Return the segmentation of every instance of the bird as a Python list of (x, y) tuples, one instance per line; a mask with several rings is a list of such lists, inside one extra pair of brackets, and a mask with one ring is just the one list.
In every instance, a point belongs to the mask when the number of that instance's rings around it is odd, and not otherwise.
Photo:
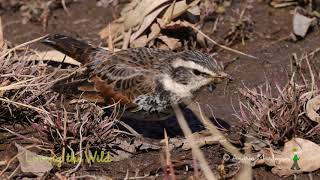
[(79, 93), (83, 99), (93, 102), (108, 105), (119, 103), (123, 112), (123, 117), (147, 121), (158, 121), (166, 119), (174, 115), (172, 107), (173, 104), (184, 107), (188, 105), (186, 102), (193, 99), (196, 93), (205, 86), (213, 84), (215, 85), (230, 76), (223, 71), (223, 67), (214, 59), (207, 54), (193, 50), (187, 50), (179, 52), (144, 47), (123, 49), (117, 52), (112, 52), (100, 47), (95, 46), (73, 37), (60, 34), (54, 34), (47, 36), (41, 40), (42, 43), (55, 49), (80, 62), (85, 69), (84, 72), (75, 75), (71, 78), (58, 81), (53, 85), (52, 89), (58, 93), (74, 95)]

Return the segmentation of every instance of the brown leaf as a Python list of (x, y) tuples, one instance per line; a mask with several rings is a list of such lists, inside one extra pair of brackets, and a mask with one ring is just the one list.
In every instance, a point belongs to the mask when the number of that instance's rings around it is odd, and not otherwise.
[(112, 149), (114, 150), (112, 151), (116, 153), (112, 153), (111, 156), (112, 161), (118, 161), (132, 157), (135, 152), (136, 154), (136, 147), (132, 144), (128, 142), (125, 140), (117, 138), (114, 142), (110, 143), (118, 148), (116, 148)]
[(159, 6), (170, 0), (156, 0), (158, 1), (150, 0), (143, 0), (131, 11), (129, 11), (125, 18), (124, 23), (125, 30), (132, 28), (142, 23), (143, 19), (150, 13), (157, 9), (157, 12), (159, 7)]
[(170, 49), (166, 44), (162, 43), (161, 43), (157, 46), (159, 49), (166, 50), (170, 50)]
[(155, 23), (153, 23), (150, 29), (151, 31), (149, 35), (148, 36), (148, 41), (150, 41), (154, 39), (160, 35), (161, 30), (159, 24)]
[(18, 154), (19, 153), (17, 157), (19, 161), (22, 172), (30, 172), (35, 174), (39, 176), (42, 176), (45, 172), (49, 172), (53, 167), (50, 161), (50, 158), (45, 156), (38, 155), (35, 153), (28, 150), (22, 146), (18, 145), (20, 144), (15, 144), (18, 150)]
[[(308, 140), (300, 138), (295, 138), (290, 141), (286, 143), (282, 151), (271, 151), (270, 148), (263, 150), (263, 159), (259, 160), (258, 164), (264, 163), (269, 166), (273, 166), (272, 172), (280, 176), (287, 176), (298, 173), (307, 172), (311, 172), (316, 170), (320, 168), (320, 146)], [(293, 159), (295, 154), (294, 155), (295, 150), (299, 158), (297, 162), (300, 169), (290, 169), (293, 167), (294, 161)]]
[(320, 117), (318, 113), (317, 112), (320, 108), (320, 95), (317, 96), (309, 100), (308, 101), (306, 105), (306, 113), (309, 118), (313, 121), (320, 123)]
[(164, 6), (156, 10), (144, 18), (144, 19), (141, 26), (140, 27), (135, 33), (133, 33), (130, 39), (130, 42), (134, 41), (134, 40), (142, 34), (150, 25), (156, 18), (161, 12), (163, 9), (167, 7), (168, 6)]
[(126, 14), (127, 14), (131, 11), (132, 11), (136, 8), (139, 3), (141, 3), (142, 0), (132, 0), (131, 2), (125, 5), (122, 9), (120, 14), (122, 15), (120, 16), (126, 16)]
[(161, 28), (162, 29), (176, 29), (184, 27), (189, 27), (184, 23), (185, 22), (180, 20), (176, 21), (172, 21), (169, 23), (165, 23), (165, 21), (159, 18), (157, 18), (157, 21)]
[(186, 0), (182, 0), (184, 1), (179, 1), (174, 4), (173, 12), (172, 10), (172, 6), (169, 7), (171, 8), (168, 8), (162, 17), (162, 21), (163, 19), (166, 23), (171, 22), (171, 20), (176, 18), (183, 14), (184, 13), (190, 8), (196, 5), (200, 2), (200, 0), (196, 0), (191, 3), (188, 5), (186, 2)]
[(187, 11), (193, 15), (194, 16), (200, 16), (200, 7), (198, 6), (194, 6), (190, 7)]
[(132, 42), (131, 45), (132, 48), (143, 47), (145, 47), (147, 44), (148, 40), (147, 35), (144, 35), (140, 37)]
[(178, 48), (182, 47), (182, 43), (178, 40), (180, 39), (171, 38), (167, 36), (161, 36), (157, 38), (161, 40), (172, 50), (174, 50)]
[[(108, 38), (110, 33), (111, 33), (114, 38), (118, 38), (122, 31), (127, 31), (131, 28), (133, 32), (135, 32), (139, 26), (139, 32), (136, 32), (130, 42), (131, 42), (139, 36), (146, 29), (165, 7), (169, 6), (167, 5), (166, 5), (162, 7), (161, 5), (165, 4), (165, 3), (170, 0), (156, 0), (158, 1), (150, 0), (135, 0), (128, 4), (124, 7), (121, 13), (121, 17), (118, 19), (114, 21), (100, 31), (99, 34), (102, 39)], [(145, 18), (148, 17), (147, 19)]]
[(49, 50), (51, 51), (41, 52), (37, 53), (37, 55), (33, 55), (29, 56), (27, 60), (32, 60), (30, 61), (37, 60), (39, 61), (44, 60), (49, 60), (57, 62), (61, 62), (64, 61), (66, 63), (75, 65), (80, 66), (81, 64), (81, 63), (66, 55), (58, 51), (54, 50)]

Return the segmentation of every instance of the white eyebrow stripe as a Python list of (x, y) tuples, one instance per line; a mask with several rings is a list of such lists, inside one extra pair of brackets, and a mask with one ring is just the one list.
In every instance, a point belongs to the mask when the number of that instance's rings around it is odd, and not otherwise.
[(207, 73), (208, 74), (212, 76), (216, 76), (217, 74), (202, 66), (191, 61), (185, 61), (179, 58), (180, 59), (177, 59), (172, 62), (172, 66), (175, 68), (180, 67), (184, 67), (197, 70), (201, 72)]

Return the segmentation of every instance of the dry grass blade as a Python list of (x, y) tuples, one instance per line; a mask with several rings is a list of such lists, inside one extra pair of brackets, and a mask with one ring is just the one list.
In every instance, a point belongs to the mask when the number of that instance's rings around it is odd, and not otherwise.
[(164, 137), (165, 145), (166, 161), (167, 159), (166, 164), (166, 166), (169, 166), (170, 173), (172, 178), (172, 180), (176, 180), (175, 173), (171, 159), (171, 156), (169, 148), (169, 141), (166, 130), (164, 130)]
[(0, 48), (1, 50), (5, 43), (4, 40), (3, 32), (2, 23), (1, 15), (0, 18)]
[(195, 0), (193, 1), (189, 4), (187, 4), (186, 0), (182, 0), (184, 1), (177, 1), (179, 2), (173, 1), (173, 2), (169, 8), (167, 9), (162, 18), (166, 23), (170, 23), (172, 19), (174, 19), (180, 16), (184, 13), (189, 9), (192, 7), (196, 6), (200, 1), (201, 0)]
[(206, 38), (211, 42), (216, 45), (222, 48), (235, 53), (245, 56), (255, 59), (259, 59), (258, 58), (252, 55), (248, 54), (242, 52), (228, 47), (220, 44), (215, 41), (208, 36), (200, 30), (193, 25), (187, 22), (185, 22), (184, 21), (185, 25), (190, 27)]
[(41, 37), (40, 37), (27, 42), (21, 44), (16, 46), (15, 47), (10, 49), (1, 56), (0, 55), (0, 59), (4, 59), (7, 55), (16, 50), (25, 46), (29, 45), (42, 39), (48, 35), (46, 35)]
[(218, 137), (220, 139), (219, 142), (228, 152), (232, 154), (239, 159), (244, 166), (243, 167), (244, 170), (240, 173), (240, 177), (244, 179), (251, 179), (252, 177), (252, 170), (249, 158), (248, 158), (244, 155), (223, 136), (223, 135), (210, 121), (203, 113), (199, 105), (198, 106), (194, 103), (191, 103), (191, 105), (189, 107), (195, 114), (199, 120), (200, 119), (207, 129), (211, 132), (212, 136)]
[(41, 84), (30, 84), (31, 80), (32, 81), (38, 80), (43, 77), (34, 77), (36, 78), (31, 78), (26, 80), (20, 81), (16, 83), (11, 84), (7, 86), (0, 87), (0, 91), (6, 91), (15, 89), (19, 89), (24, 87), (28, 87), (40, 85)]
[(219, 137), (220, 137), (220, 139), (219, 141), (223, 146), (226, 150), (235, 156), (240, 158), (242, 159), (246, 159), (244, 155), (243, 154), (239, 152), (239, 150), (230, 143), (223, 135), (210, 121), (203, 113), (199, 105), (194, 104), (196, 103), (191, 103), (189, 107), (202, 122), (209, 131), (211, 132), (212, 136)]
[(142, 22), (144, 17), (145, 17), (152, 12), (161, 5), (169, 1), (167, 0), (156, 0), (158, 1), (150, 0), (142, 0), (134, 10), (127, 14), (125, 21), (124, 20), (125, 30), (134, 27)]
[(65, 12), (66, 12), (69, 17), (70, 15), (70, 13), (66, 5), (66, 4), (65, 0), (61, 0), (61, 3)]
[(139, 30), (132, 34), (131, 39), (130, 37), (130, 42), (134, 41), (137, 38), (149, 27), (156, 18), (161, 12), (162, 10), (168, 6), (167, 4), (166, 6), (164, 6), (158, 9), (147, 16), (145, 17), (143, 21), (141, 26), (140, 26)]
[(196, 157), (200, 164), (200, 166), (204, 174), (207, 179), (213, 180), (217, 179), (214, 175), (209, 166), (203, 154), (200, 149), (195, 142), (194, 137), (193, 139), (192, 133), (182, 113), (180, 109), (177, 105), (172, 105), (172, 106), (174, 110), (179, 124), (186, 138), (190, 144), (192, 148), (193, 153)]
[[(176, 2), (176, 0), (173, 0), (173, 1), (169, 7), (166, 11), (162, 18), (166, 23), (169, 23), (172, 19), (172, 17), (174, 10)], [(180, 1), (183, 3), (185, 3), (185, 1)]]
[(22, 103), (17, 102), (10, 100), (2, 98), (0, 98), (0, 102), (1, 101), (11, 104), (15, 105), (20, 106), (34, 110), (45, 114), (49, 114), (49, 112), (43, 109), (41, 109), (37, 107)]

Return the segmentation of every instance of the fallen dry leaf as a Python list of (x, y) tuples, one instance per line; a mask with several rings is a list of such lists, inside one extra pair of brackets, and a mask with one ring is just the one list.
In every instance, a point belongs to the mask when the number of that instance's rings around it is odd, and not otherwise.
[(81, 64), (81, 63), (66, 55), (58, 51), (54, 50), (49, 50), (51, 51), (41, 52), (37, 53), (37, 55), (33, 55), (29, 56), (27, 60), (32, 60), (30, 61), (37, 60), (39, 61), (44, 60), (49, 60), (57, 62), (61, 62), (64, 61), (66, 63), (75, 65), (80, 66)]
[(320, 95), (317, 96), (309, 100), (308, 101), (306, 105), (306, 113), (309, 118), (313, 121), (320, 123), (320, 117), (318, 113), (317, 112), (320, 108)]
[(144, 31), (160, 13), (165, 7), (169, 6), (164, 4), (170, 0), (160, 0), (156, 1), (150, 0), (135, 0), (125, 6), (121, 12), (121, 17), (115, 20), (106, 27), (99, 32), (99, 36), (103, 39), (108, 38), (110, 34), (116, 39), (119, 38), (120, 40), (124, 37), (121, 37), (122, 33), (127, 31), (131, 28), (133, 33), (131, 38), (131, 42), (140, 36)]
[(144, 19), (141, 26), (140, 27), (135, 33), (133, 33), (130, 39), (130, 42), (132, 42), (144, 32), (151, 24), (161, 12), (162, 10), (168, 6), (169, 5), (162, 7), (153, 12), (144, 18)]
[(159, 43), (157, 47), (160, 49), (165, 50), (170, 50), (170, 49), (167, 45), (163, 43)]
[(121, 16), (124, 16), (129, 13), (129, 12), (134, 10), (141, 1), (142, 0), (132, 0), (131, 2), (125, 5), (122, 9), (120, 13)]
[[(273, 151), (268, 148), (262, 150), (263, 158), (257, 161), (257, 164), (265, 164), (269, 166), (273, 166), (272, 172), (280, 176), (287, 176), (298, 173), (307, 172), (311, 172), (316, 170), (320, 168), (320, 146), (308, 140), (300, 138), (295, 138), (285, 144), (282, 151)], [(294, 159), (294, 151), (296, 151), (298, 155), (299, 159), (297, 162), (300, 169), (296, 170), (291, 169), (294, 163), (293, 157)]]
[(161, 40), (172, 50), (174, 50), (179, 48), (182, 47), (182, 43), (178, 40), (180, 39), (171, 38), (167, 36), (161, 36), (157, 38)]
[(148, 36), (148, 41), (150, 41), (154, 39), (160, 35), (161, 30), (159, 24), (155, 23), (153, 23), (150, 29), (151, 29), (151, 31), (149, 35)]
[(19, 161), (22, 173), (23, 172), (30, 172), (36, 174), (36, 175), (41, 177), (44, 173), (49, 172), (53, 167), (49, 159), (49, 157), (39, 155), (35, 153), (28, 150), (22, 146), (18, 145), (20, 144), (15, 144), (18, 150), (18, 154), (19, 153), (17, 157)]
[(157, 18), (157, 21), (161, 28), (162, 29), (176, 29), (184, 27), (189, 27), (183, 22), (185, 21), (176, 20), (178, 21), (173, 21), (169, 23), (165, 23), (165, 21), (159, 18)]
[(201, 10), (200, 12), (200, 7), (198, 6), (193, 6), (191, 7), (187, 10), (187, 11), (194, 16), (200, 16)]
[(148, 41), (147, 35), (144, 35), (135, 40), (131, 43), (131, 47), (135, 48), (139, 47), (143, 47), (146, 46), (146, 45)]
[[(167, 23), (171, 22), (171, 20), (176, 18), (180, 16), (184, 13), (190, 8), (196, 5), (200, 2), (200, 0), (196, 0), (192, 2), (189, 4), (186, 3), (186, 0), (182, 0), (184, 1), (179, 1), (174, 4), (174, 7), (172, 12), (172, 8), (168, 8), (162, 17), (162, 21), (163, 20)], [(172, 7), (171, 5), (170, 7)]]
[(128, 12), (128, 13), (125, 17), (124, 24), (125, 30), (132, 28), (142, 23), (143, 19), (150, 13), (152, 12), (162, 4), (169, 1), (170, 0), (156, 0), (158, 1), (150, 0), (142, 0), (133, 10)]

